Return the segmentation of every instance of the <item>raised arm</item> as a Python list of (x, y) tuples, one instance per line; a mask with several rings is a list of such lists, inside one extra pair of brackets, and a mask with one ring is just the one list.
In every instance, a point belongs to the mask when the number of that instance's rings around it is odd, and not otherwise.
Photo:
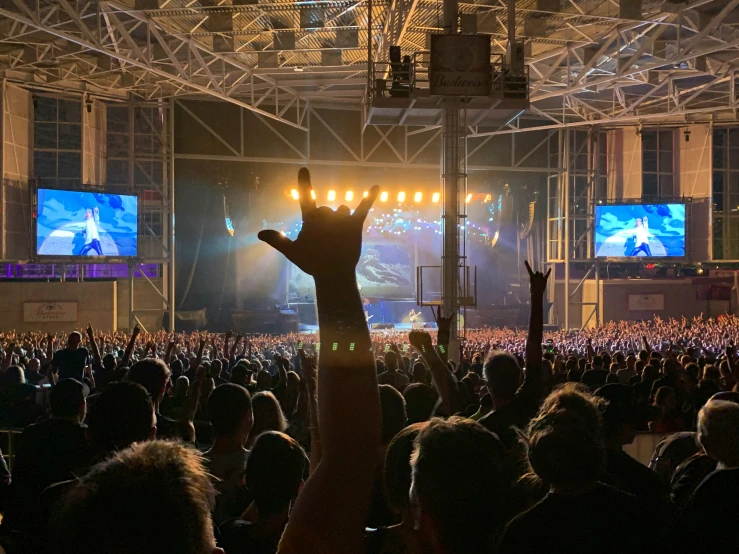
[(322, 449), (318, 419), (317, 386), (317, 364), (315, 356), (307, 356), (301, 348), (299, 354), (300, 363), (303, 371), (303, 378), (302, 382), (305, 383), (305, 388), (307, 399), (308, 418), (309, 422), (308, 426), (311, 438), (310, 467), (310, 474), (314, 473), (320, 463), (322, 455)]
[(229, 330), (225, 335), (223, 353), (224, 357), (228, 357), (230, 352), (229, 347), (230, 340), (232, 336), (232, 331)]
[(140, 328), (137, 324), (134, 328), (131, 335), (130, 339), (123, 357), (119, 363), (117, 367), (127, 367), (130, 360), (131, 353), (132, 353), (135, 346), (137, 337), (140, 332)]
[(218, 338), (216, 334), (214, 334), (210, 336), (211, 340), (212, 349), (211, 356), (211, 360), (214, 360), (219, 358), (218, 354), (219, 354), (218, 346), (217, 342)]
[(409, 335), (409, 341), (418, 351), (431, 372), (434, 384), (441, 400), (444, 413), (449, 416), (453, 415), (461, 411), (465, 408), (463, 399), (459, 391), (455, 380), (447, 368), (447, 364), (434, 349), (430, 335), (424, 331), (411, 331)]
[(14, 352), (16, 347), (16, 342), (12, 341), (8, 346), (7, 351), (6, 349), (5, 357), (2, 364), (2, 371), (3, 373), (8, 370), (8, 368), (12, 365), (12, 361), (14, 356)]
[(89, 323), (86, 330), (86, 331), (90, 344), (93, 356), (93, 360), (95, 364), (100, 365), (102, 362), (98, 344), (94, 337), (94, 333), (93, 329)]
[(169, 366), (171, 359), (172, 353), (178, 341), (177, 336), (174, 336), (169, 342), (165, 356), (163, 361)]
[(49, 333), (47, 336), (47, 352), (46, 357), (49, 364), (53, 361), (54, 352), (53, 347), (54, 349), (54, 339), (53, 335)]
[(231, 348), (229, 358), (231, 366), (235, 365), (235, 360), (237, 348), (239, 344), (243, 337), (240, 333), (236, 338)]
[(646, 335), (642, 335), (642, 340), (644, 348), (648, 355), (651, 355), (652, 349), (649, 343)]
[(442, 360), (446, 362), (448, 358), (449, 345), (451, 341), (451, 327), (452, 319), (457, 314), (453, 313), (447, 317), (442, 317), (441, 312), (441, 307), (439, 307), (436, 313), (432, 312), (435, 318), (437, 326), (437, 346), (438, 352)]
[(526, 380), (541, 383), (541, 376), (543, 367), (542, 360), (542, 351), (541, 346), (543, 339), (543, 297), (545, 293), (548, 278), (551, 272), (550, 268), (546, 275), (541, 272), (533, 272), (527, 261), (525, 261), (525, 266), (529, 275), (530, 286), (531, 309), (528, 335), (526, 345), (525, 357), (526, 369)]
[(734, 348), (732, 345), (728, 345), (725, 350), (726, 354), (727, 363), (730, 371), (735, 380), (739, 382), (739, 369), (736, 364), (734, 358)]
[(300, 202), (303, 218), (302, 229), (294, 242), (276, 231), (260, 231), (259, 238), (274, 247), (315, 280), (319, 326), (322, 345), (319, 361), (318, 395), (319, 427), (323, 453), (321, 463), (306, 483), (296, 502), (281, 543), (285, 551), (309, 551), (312, 547), (303, 542), (306, 533), (320, 537), (320, 551), (360, 552), (376, 466), (380, 455), (380, 420), (378, 387), (370, 337), (356, 280), (355, 270), (360, 256), (364, 221), (379, 191), (377, 186), (361, 202), (353, 214), (346, 205), (334, 211), (327, 207), (317, 208), (313, 199), (309, 171), (301, 169), (299, 175)]

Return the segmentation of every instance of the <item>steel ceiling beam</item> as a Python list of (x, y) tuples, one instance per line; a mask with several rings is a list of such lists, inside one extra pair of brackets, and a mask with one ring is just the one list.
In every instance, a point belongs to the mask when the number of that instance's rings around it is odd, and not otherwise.
[[(111, 23), (124, 38), (124, 40), (133, 51), (137, 53), (137, 58), (127, 54), (116, 44), (115, 48), (110, 48), (97, 40), (93, 41), (60, 29), (50, 27), (33, 12), (29, 9), (24, 9), (25, 15), (0, 7), (0, 16), (65, 40), (88, 50), (109, 56), (114, 59), (159, 77), (224, 101), (235, 104), (266, 117), (302, 130), (308, 130), (303, 126), (288, 119), (258, 108), (249, 103), (228, 96), (222, 92), (203, 85), (180, 75), (175, 71), (169, 72), (152, 63), (147, 59), (141, 59), (144, 55), (140, 48), (136, 45), (130, 34), (116, 17), (110, 13), (112, 19)], [(104, 7), (107, 3), (101, 1), (100, 6)], [(69, 21), (74, 23), (73, 19)]]

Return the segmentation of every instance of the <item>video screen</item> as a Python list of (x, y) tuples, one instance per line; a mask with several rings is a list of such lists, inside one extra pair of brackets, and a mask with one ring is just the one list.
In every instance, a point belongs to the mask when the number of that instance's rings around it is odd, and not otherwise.
[(627, 205), (597, 205), (595, 213), (595, 247), (596, 257), (614, 258), (645, 257), (685, 257), (686, 213), (685, 204), (629, 204)]
[(132, 257), (137, 255), (138, 221), (138, 200), (137, 196), (50, 189), (38, 189), (37, 216), (37, 241), (36, 254), (42, 256)]
[[(412, 254), (408, 252), (404, 245), (371, 243), (363, 245), (360, 259), (356, 269), (357, 281), (362, 296), (397, 297), (406, 297), (412, 293), (412, 279), (413, 263)], [(291, 298), (296, 299), (315, 296), (315, 290), (313, 278), (305, 273), (296, 266), (292, 265), (290, 274), (289, 287)]]

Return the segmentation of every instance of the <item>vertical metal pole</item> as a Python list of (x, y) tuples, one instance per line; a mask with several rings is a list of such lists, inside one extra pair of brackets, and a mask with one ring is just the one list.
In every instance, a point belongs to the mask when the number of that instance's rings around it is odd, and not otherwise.
[[(373, 63), (372, 56), (372, 18), (373, 4), (372, 0), (367, 0), (367, 7), (368, 12), (367, 19), (367, 84), (366, 99), (369, 99), (372, 91), (372, 77), (373, 73), (372, 68)], [(385, 45), (382, 45), (384, 50)]]
[(81, 175), (83, 184), (90, 183), (92, 182), (88, 169), (87, 141), (87, 134), (89, 122), (89, 117), (86, 109), (85, 94), (82, 94), (80, 99), (81, 119)]
[[(128, 106), (128, 132), (129, 136), (128, 153), (128, 184), (132, 192), (135, 187), (135, 134), (134, 130), (135, 124), (135, 100), (133, 94), (129, 93)], [(128, 288), (129, 296), (128, 300), (129, 314), (129, 330), (134, 329), (134, 279), (135, 265), (134, 260), (129, 260)]]
[[(458, 297), (460, 250), (460, 185), (460, 147), (461, 137), (459, 116), (461, 101), (458, 97), (445, 97), (443, 107), (443, 137), (442, 146), (443, 168), (443, 195), (442, 212), (443, 234), (442, 267), (442, 311), (445, 316), (453, 315), (450, 332), (449, 359), (458, 360), (459, 354), (457, 346), (458, 326)], [(457, 0), (444, 0), (444, 31), (448, 34), (457, 34), (458, 7)]]
[(443, 0), (443, 28), (444, 34), (457, 34), (458, 8), (458, 0)]
[(129, 260), (128, 267), (128, 312), (129, 330), (133, 330), (134, 326), (134, 283), (135, 263), (133, 260)]
[[(7, 259), (7, 241), (6, 218), (6, 187), (4, 182), (0, 182), (0, 255), (3, 259)], [(1, 84), (2, 92), (0, 116), (1, 120), (0, 123), (0, 152), (4, 151), (4, 143), (8, 140), (6, 136), (6, 122), (5, 113), (7, 109), (7, 79), (3, 78)], [(21, 173), (19, 166), (16, 172)], [(21, 179), (19, 174), (19, 181)], [(34, 117), (32, 113), (31, 117)]]
[(515, 39), (515, 31), (516, 27), (515, 12), (515, 0), (508, 0), (507, 21), (508, 25), (508, 38), (511, 49)]
[(564, 144), (560, 143), (564, 165), (564, 170), (562, 174), (564, 204), (564, 239), (563, 249), (565, 272), (564, 294), (565, 306), (565, 331), (568, 331), (570, 327), (570, 260), (571, 256), (570, 239), (570, 129), (565, 129), (560, 133), (564, 140)]
[[(444, 100), (443, 148), (443, 194), (444, 200), (442, 205), (443, 237), (442, 268), (442, 310), (447, 316), (453, 313), (457, 313), (458, 307), (457, 297), (458, 279), (460, 225), (459, 210), (460, 199), (459, 188), (459, 141), (460, 137), (459, 122), (459, 99), (447, 96)], [(456, 338), (456, 318), (453, 318), (451, 336)], [(450, 348), (450, 355), (454, 353), (454, 349)]]
[[(175, 298), (175, 276), (176, 260), (175, 237), (175, 154), (174, 150), (175, 144), (175, 126), (174, 122), (175, 108), (175, 103), (174, 98), (170, 99), (168, 127), (169, 157), (169, 224), (168, 228), (169, 236), (169, 302), (169, 332), (175, 332), (176, 305)], [(243, 149), (243, 128), (242, 131), (242, 147)], [(241, 109), (242, 117), (243, 123), (243, 109)]]
[(599, 267), (599, 261), (596, 259), (594, 263), (595, 279), (595, 289), (596, 287), (595, 296), (595, 305), (596, 327), (600, 327), (600, 301), (601, 297), (600, 290)]

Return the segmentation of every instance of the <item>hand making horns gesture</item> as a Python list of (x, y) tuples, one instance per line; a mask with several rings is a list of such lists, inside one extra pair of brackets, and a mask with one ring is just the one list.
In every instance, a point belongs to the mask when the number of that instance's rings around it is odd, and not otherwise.
[(334, 211), (328, 206), (317, 207), (316, 202), (311, 195), (312, 189), (310, 174), (306, 168), (301, 168), (298, 175), (298, 183), (303, 224), (300, 232), (295, 242), (274, 230), (262, 230), (257, 237), (282, 253), (286, 258), (315, 279), (345, 273), (353, 273), (361, 254), (361, 238), (364, 222), (372, 205), (379, 193), (379, 187), (374, 185), (367, 197), (363, 198), (353, 214), (348, 206), (342, 205)]

